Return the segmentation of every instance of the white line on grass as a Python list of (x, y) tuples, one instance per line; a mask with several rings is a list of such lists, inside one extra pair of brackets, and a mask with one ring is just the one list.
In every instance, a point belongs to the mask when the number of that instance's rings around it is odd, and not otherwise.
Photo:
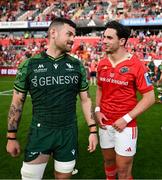
[[(12, 92), (14, 90), (9, 90), (5, 91), (1, 91), (0, 94), (2, 96), (12, 96), (12, 93), (9, 94), (9, 92)], [(26, 95), (29, 97), (30, 97), (30, 95)]]
[(0, 96), (12, 96), (12, 94), (1, 94), (0, 92)]
[(5, 94), (9, 92), (12, 92), (14, 90), (8, 90), (6, 91), (1, 91), (0, 94)]

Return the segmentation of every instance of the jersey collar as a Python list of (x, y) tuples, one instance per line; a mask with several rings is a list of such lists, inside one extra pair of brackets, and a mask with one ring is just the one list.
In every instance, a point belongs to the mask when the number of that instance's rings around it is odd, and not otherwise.
[(42, 55), (43, 56), (52, 60), (57, 61), (61, 59), (65, 56), (66, 56), (66, 53), (63, 54), (56, 58), (53, 57), (47, 54), (45, 50), (44, 52), (43, 50)]

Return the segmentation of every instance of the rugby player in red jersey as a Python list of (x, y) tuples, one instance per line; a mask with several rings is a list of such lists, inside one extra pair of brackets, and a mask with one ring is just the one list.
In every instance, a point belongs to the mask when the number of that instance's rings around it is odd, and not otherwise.
[[(115, 21), (111, 21), (106, 24), (106, 29), (104, 32), (103, 43), (105, 48), (106, 54), (105, 58), (100, 61), (98, 67), (98, 85), (96, 95), (96, 106), (95, 110), (97, 118), (98, 123), (100, 127), (99, 132), (100, 140), (100, 144), (104, 160), (106, 179), (115, 179), (117, 174), (119, 179), (132, 179), (132, 173), (133, 157), (136, 153), (137, 131), (136, 117), (150, 107), (155, 101), (154, 90), (148, 75), (145, 68), (141, 62), (136, 55), (128, 53), (125, 47), (128, 38), (130, 34), (129, 29), (119, 23)], [(138, 102), (136, 94), (138, 90), (142, 96), (142, 99)]]

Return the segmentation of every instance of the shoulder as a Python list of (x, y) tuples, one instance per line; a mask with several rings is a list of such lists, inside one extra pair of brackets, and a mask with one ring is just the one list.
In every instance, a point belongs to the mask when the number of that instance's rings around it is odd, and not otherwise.
[(98, 71), (99, 71), (104, 68), (105, 69), (107, 69), (108, 65), (109, 67), (110, 65), (108, 58), (102, 58), (101, 60), (100, 58), (100, 62), (99, 60), (97, 67), (98, 65)]
[(137, 74), (140, 72), (147, 72), (147, 69), (143, 60), (142, 62), (137, 55), (133, 55), (131, 59), (131, 67), (136, 75)]
[(137, 55), (135, 54), (133, 54), (130, 60), (131, 60), (132, 63), (141, 63), (141, 61)]
[(74, 63), (78, 63), (78, 64), (82, 63), (81, 60), (80, 60), (77, 58), (69, 54), (66, 54), (66, 58), (72, 62)]
[(41, 53), (36, 55), (35, 55), (27, 59), (20, 63), (20, 64), (18, 68), (21, 68), (26, 67), (32, 62), (36, 60), (38, 60), (42, 58), (42, 54)]
[(83, 61), (69, 54), (66, 54), (66, 59), (68, 63), (72, 64), (76, 67), (79, 67), (80, 69), (84, 69)]
[(35, 55), (29, 58), (29, 62), (32, 63), (40, 61), (46, 59), (46, 57), (43, 52), (40, 53)]
[(28, 66), (29, 62), (29, 59), (27, 59), (23, 61), (19, 64), (18, 69), (21, 69)]
[(34, 60), (43, 58), (43, 52), (38, 54), (37, 54), (31, 57), (32, 58), (29, 58)]
[(145, 65), (145, 63), (141, 61), (139, 57), (138, 56), (134, 54), (133, 56), (132, 54), (132, 58), (131, 56), (130, 61), (126, 61), (131, 65), (129, 66), (133, 66), (135, 68), (142, 67), (140, 66), (144, 67)]

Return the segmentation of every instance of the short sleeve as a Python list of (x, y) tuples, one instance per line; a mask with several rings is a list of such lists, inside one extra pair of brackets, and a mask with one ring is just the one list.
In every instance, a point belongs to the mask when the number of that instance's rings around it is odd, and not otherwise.
[(26, 60), (24, 61), (19, 65), (18, 70), (16, 76), (16, 78), (14, 84), (14, 89), (16, 89), (18, 91), (25, 93), (28, 91), (27, 77), (27, 73), (28, 69), (29, 60)]
[(86, 71), (82, 63), (80, 61), (80, 65), (81, 77), (80, 90), (81, 91), (86, 91), (89, 87), (87, 78)]
[(142, 94), (143, 94), (154, 89), (151, 81), (146, 69), (142, 63), (140, 63), (142, 62), (138, 63), (137, 68), (136, 80), (136, 84), (138, 91)]

